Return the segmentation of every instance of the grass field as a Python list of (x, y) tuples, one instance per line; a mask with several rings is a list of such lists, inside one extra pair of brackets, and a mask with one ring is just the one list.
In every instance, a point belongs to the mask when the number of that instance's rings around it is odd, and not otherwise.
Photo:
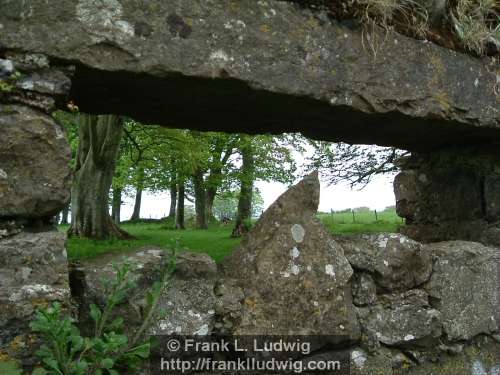
[[(71, 260), (81, 259), (94, 257), (109, 252), (125, 253), (147, 247), (171, 248), (178, 240), (182, 248), (196, 252), (203, 252), (208, 254), (217, 262), (221, 261), (225, 256), (229, 255), (239, 243), (241, 239), (230, 238), (232, 225), (225, 226), (213, 223), (208, 230), (200, 230), (188, 229), (181, 231), (166, 229), (162, 223), (125, 223), (121, 227), (137, 238), (133, 240), (119, 240), (99, 241), (77, 238), (70, 238), (68, 242), (68, 254)], [(379, 220), (375, 221), (374, 213), (355, 213), (355, 223), (350, 213), (318, 214), (319, 218), (332, 233), (340, 235), (346, 234), (365, 233), (396, 232), (402, 220), (393, 212), (386, 212), (379, 214)], [(67, 230), (67, 226), (60, 226), (61, 231)]]
[(332, 233), (341, 235), (346, 234), (372, 233), (389, 232), (397, 232), (399, 226), (403, 223), (401, 218), (397, 216), (395, 210), (388, 210), (380, 212), (375, 215), (375, 211), (358, 212), (354, 212), (354, 218), (352, 212), (319, 213), (318, 216), (322, 222)]

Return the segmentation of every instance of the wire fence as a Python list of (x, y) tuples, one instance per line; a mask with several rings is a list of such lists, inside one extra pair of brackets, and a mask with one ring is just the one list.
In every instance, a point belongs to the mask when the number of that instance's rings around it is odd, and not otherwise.
[(318, 215), (321, 220), (330, 224), (369, 224), (379, 222), (403, 222), (403, 218), (399, 217), (394, 209), (380, 211), (376, 210), (364, 210), (360, 211), (355, 209), (348, 209), (350, 210), (336, 211), (331, 210), (330, 213), (319, 213)]

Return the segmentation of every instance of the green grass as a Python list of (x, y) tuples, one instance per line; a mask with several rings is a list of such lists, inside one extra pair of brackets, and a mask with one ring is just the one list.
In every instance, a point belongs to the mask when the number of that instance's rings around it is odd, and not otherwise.
[[(142, 248), (153, 247), (168, 249), (179, 239), (181, 247), (190, 251), (208, 253), (217, 263), (230, 254), (239, 243), (240, 239), (229, 238), (233, 227), (228, 225), (211, 224), (208, 230), (187, 229), (182, 231), (167, 229), (160, 223), (125, 223), (121, 227), (134, 236), (136, 240), (119, 240), (97, 241), (73, 237), (68, 240), (68, 254), (70, 259), (75, 260), (89, 258), (113, 252), (120, 253), (132, 252)], [(356, 213), (354, 224), (351, 213), (317, 214), (325, 226), (334, 234), (341, 235), (365, 233), (396, 232), (402, 221), (393, 211), (379, 213), (379, 220), (375, 221), (374, 212)], [(67, 230), (67, 226), (60, 226), (61, 231)]]
[[(229, 225), (225, 226), (213, 225), (207, 230), (200, 230), (188, 229), (181, 231), (166, 229), (162, 224), (154, 223), (140, 223), (136, 224), (125, 224), (120, 226), (125, 230), (134, 236), (136, 240), (119, 240), (97, 241), (73, 237), (68, 240), (68, 254), (69, 258), (74, 260), (94, 257), (103, 254), (113, 252), (128, 252), (140, 249), (146, 247), (158, 247), (168, 249), (179, 239), (181, 247), (190, 251), (207, 253), (217, 262), (221, 260), (230, 253), (240, 243), (239, 239), (230, 238), (232, 227)], [(66, 230), (67, 227), (60, 226), (60, 230)]]
[(352, 212), (319, 213), (318, 216), (324, 225), (334, 234), (342, 235), (368, 233), (397, 232), (399, 226), (403, 224), (402, 219), (396, 215), (395, 210), (388, 210), (377, 213), (377, 218), (374, 211), (358, 212), (354, 214), (354, 220)]

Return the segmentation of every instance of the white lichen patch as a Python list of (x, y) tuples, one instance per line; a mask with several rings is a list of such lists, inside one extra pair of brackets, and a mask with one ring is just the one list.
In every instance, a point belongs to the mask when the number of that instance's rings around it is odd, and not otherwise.
[(269, 11), (264, 11), (264, 17), (270, 19), (268, 18), (272, 18), (275, 17), (277, 13), (275, 9), (271, 8), (270, 7)]
[(325, 273), (330, 276), (335, 277), (335, 275), (334, 266), (331, 264), (326, 264), (325, 267)]
[(159, 328), (163, 331), (164, 331), (168, 330), (170, 326), (169, 322), (164, 320), (160, 320), (158, 324)]
[(7, 179), (8, 177), (7, 173), (2, 169), (0, 169), (0, 179)]
[(294, 241), (298, 243), (302, 243), (304, 239), (305, 233), (305, 229), (299, 224), (294, 224), (291, 229), (292, 237)]
[(300, 267), (298, 265), (294, 264), (292, 264), (290, 268), (291, 273), (294, 275), (298, 275), (300, 272)]
[(351, 360), (356, 367), (360, 369), (362, 369), (364, 367), (366, 360), (367, 362), (367, 357), (364, 351), (360, 350), (353, 350), (351, 353)]
[(228, 55), (225, 51), (220, 49), (221, 50), (216, 50), (211, 52), (209, 56), (209, 62), (212, 67), (222, 69), (220, 68), (224, 68), (230, 63), (234, 62), (234, 58)]
[(14, 66), (12, 61), (10, 60), (4, 59), (0, 59), (0, 71), (2, 71), (10, 74), (14, 72)]
[(224, 25), (225, 29), (230, 30), (243, 31), (245, 28), (246, 30), (246, 23), (241, 20), (229, 20), (231, 21), (227, 21)]
[(49, 295), (55, 299), (61, 299), (67, 297), (68, 291), (64, 289), (59, 288), (55, 288), (45, 284), (31, 284), (22, 286), (19, 290), (15, 292), (9, 297), (9, 301), (14, 302), (26, 299), (38, 298)]
[(291, 257), (294, 258), (298, 258), (300, 256), (300, 252), (297, 247), (294, 247), (290, 252)]
[(414, 336), (410, 334), (404, 336), (404, 341), (410, 341), (415, 339), (415, 336)]
[(387, 248), (388, 238), (383, 235), (380, 235), (377, 240), (377, 241), (376, 245), (380, 248)]
[(56, 134), (56, 139), (63, 139), (65, 137), (65, 133), (64, 132), (59, 124), (55, 123), (54, 125), (54, 129)]
[(209, 328), (208, 324), (203, 324), (198, 330), (193, 333), (195, 335), (207, 335), (209, 332)]
[(89, 33), (97, 37), (97, 41), (104, 39), (112, 40), (118, 42), (126, 40), (134, 36), (134, 27), (129, 23), (121, 19), (123, 11), (121, 3), (117, 0), (80, 0), (76, 7), (76, 14), (77, 18), (84, 26)]
[(193, 312), (192, 310), (188, 310), (187, 315), (189, 315), (189, 316), (200, 320), (202, 319), (201, 314)]
[(478, 360), (475, 360), (472, 365), (471, 371), (471, 375), (487, 375), (487, 373), (485, 369), (483, 364)]
[(34, 90), (34, 82), (31, 80), (23, 80), (17, 84), (18, 87), (22, 89), (31, 91)]

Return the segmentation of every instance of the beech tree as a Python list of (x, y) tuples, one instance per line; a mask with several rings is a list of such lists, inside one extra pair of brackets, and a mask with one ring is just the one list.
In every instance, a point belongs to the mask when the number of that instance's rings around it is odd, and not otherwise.
[(197, 229), (207, 229), (209, 221), (214, 219), (213, 212), (213, 206), (215, 198), (225, 180), (231, 175), (231, 170), (233, 167), (231, 157), (234, 154), (239, 137), (233, 134), (210, 132), (204, 133), (194, 131), (190, 132), (191, 138), (189, 149), (190, 160), (193, 166), (192, 175), (193, 190), (195, 198), (196, 226)]
[(245, 220), (250, 220), (252, 215), (252, 200), (255, 175), (255, 148), (252, 137), (248, 136), (242, 136), (239, 149), (241, 153), (242, 160), (242, 164), (239, 178), (240, 184), (240, 192), (238, 202), (238, 208), (235, 223), (232, 234), (233, 237), (238, 237), (248, 229), (245, 224)]
[(113, 115), (94, 116), (86, 114), (78, 114), (79, 142), (75, 163), (74, 176), (71, 199), (72, 221), (68, 234), (78, 236), (96, 239), (119, 238), (132, 238), (129, 234), (119, 228), (111, 218), (109, 214), (108, 202), (110, 189), (114, 173), (122, 135), (123, 121), (120, 117)]

